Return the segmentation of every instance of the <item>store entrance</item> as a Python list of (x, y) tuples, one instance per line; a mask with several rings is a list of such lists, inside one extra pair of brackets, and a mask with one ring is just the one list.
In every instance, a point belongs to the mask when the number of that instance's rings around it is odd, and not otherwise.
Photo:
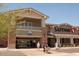
[(17, 39), (16, 42), (16, 48), (37, 48), (37, 42), (40, 40), (35, 38), (36, 39), (31, 39), (27, 38), (29, 39)]
[(70, 38), (60, 38), (61, 47), (70, 47), (71, 46), (70, 42)]
[(75, 46), (79, 46), (79, 38), (75, 38), (73, 39), (74, 41)]
[(51, 47), (55, 47), (56, 39), (57, 38), (48, 38), (48, 46)]

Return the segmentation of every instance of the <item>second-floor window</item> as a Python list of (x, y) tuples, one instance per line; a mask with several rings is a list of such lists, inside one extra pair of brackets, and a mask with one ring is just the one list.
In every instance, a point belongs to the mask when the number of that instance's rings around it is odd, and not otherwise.
[(26, 21), (18, 23), (17, 22), (17, 26), (16, 24), (17, 28), (21, 28), (26, 29), (27, 28), (31, 29), (32, 25), (32, 22), (24, 22)]
[(32, 22), (25, 22), (25, 27), (31, 29), (32, 27)]

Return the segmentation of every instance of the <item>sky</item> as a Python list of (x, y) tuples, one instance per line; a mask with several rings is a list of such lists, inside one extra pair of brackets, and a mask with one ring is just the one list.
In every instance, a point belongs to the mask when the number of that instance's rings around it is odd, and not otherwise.
[(69, 3), (71, 4), (65, 3), (8, 3), (10, 4), (5, 4), (5, 6), (0, 8), (1, 13), (3, 11), (5, 11), (12, 10), (26, 8), (30, 8), (30, 7), (35, 9), (47, 15), (48, 16), (50, 17), (46, 20), (46, 23), (55, 24), (67, 23), (74, 26), (79, 26), (79, 4), (77, 3)]

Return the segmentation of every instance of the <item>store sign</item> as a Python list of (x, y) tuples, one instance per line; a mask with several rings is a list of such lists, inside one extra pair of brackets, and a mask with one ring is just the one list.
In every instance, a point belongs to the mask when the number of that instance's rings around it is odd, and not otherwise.
[(32, 35), (32, 31), (28, 31), (28, 35)]

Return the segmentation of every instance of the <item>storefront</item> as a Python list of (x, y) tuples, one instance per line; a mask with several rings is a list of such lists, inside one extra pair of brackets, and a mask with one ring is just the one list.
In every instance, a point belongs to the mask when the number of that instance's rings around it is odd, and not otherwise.
[(16, 41), (16, 48), (37, 48), (37, 43), (41, 40), (38, 38), (17, 38)]
[(60, 38), (60, 41), (61, 47), (69, 47), (70, 45), (70, 38)]
[(79, 38), (75, 38), (73, 39), (74, 41), (75, 46), (79, 46)]
[(48, 38), (48, 46), (51, 47), (55, 47), (56, 39), (57, 38)]

